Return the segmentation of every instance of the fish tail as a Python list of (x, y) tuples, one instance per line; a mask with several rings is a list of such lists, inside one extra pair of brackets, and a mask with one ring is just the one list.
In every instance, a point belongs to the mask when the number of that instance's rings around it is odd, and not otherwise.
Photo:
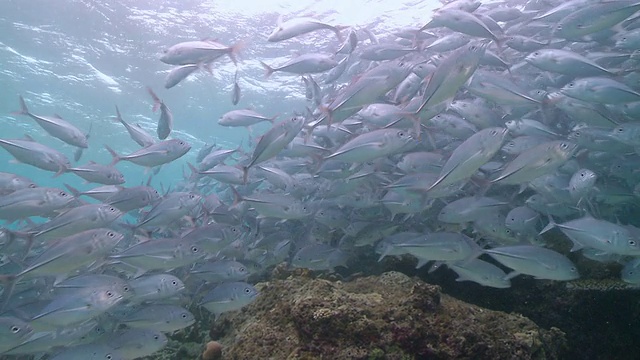
[(194, 165), (189, 162), (187, 162), (187, 164), (192, 173), (191, 174), (189, 177), (189, 180), (198, 180), (199, 176), (199, 172), (198, 169), (196, 169)]
[(159, 109), (162, 104), (162, 102), (152, 89), (151, 87), (147, 86), (147, 90), (154, 102), (153, 108), (152, 111), (155, 112)]
[(339, 25), (338, 26), (334, 26), (332, 30), (333, 30), (336, 35), (338, 39), (338, 41), (342, 42), (344, 39), (343, 35), (342, 34), (342, 30), (348, 29), (349, 27), (350, 26)]
[(244, 166), (242, 167), (243, 175), (243, 183), (246, 184), (248, 179), (248, 176), (249, 166)]
[(104, 146), (111, 155), (112, 157), (113, 158), (111, 164), (110, 162), (110, 166), (112, 166), (119, 162), (121, 159), (121, 158), (112, 148), (105, 144)]
[(267, 78), (271, 76), (274, 71), (275, 73), (275, 69), (271, 67), (265, 63), (261, 61), (260, 62), (263, 67), (264, 67), (265, 71), (265, 78)]
[(16, 281), (16, 275), (0, 275), (0, 283), (4, 283), (4, 289), (0, 303), (0, 313), (7, 309), (6, 308), (15, 289)]
[(276, 119), (281, 115), (279, 114), (277, 114), (272, 117), (267, 119), (269, 122), (273, 124)]
[(246, 40), (242, 40), (238, 42), (235, 45), (231, 46), (228, 56), (237, 67), (237, 56), (246, 46)]

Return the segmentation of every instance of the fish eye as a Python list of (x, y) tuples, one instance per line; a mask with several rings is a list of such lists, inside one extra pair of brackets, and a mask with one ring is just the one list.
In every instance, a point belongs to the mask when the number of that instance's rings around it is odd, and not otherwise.
[(107, 354), (105, 358), (108, 360), (112, 360), (113, 358), (111, 354)]
[(158, 335), (154, 335), (154, 340), (158, 340), (159, 338), (159, 336)]
[(112, 297), (113, 296), (113, 292), (109, 291), (107, 291), (106, 294), (108, 297)]
[(198, 247), (194, 246), (193, 247), (192, 245), (191, 250), (193, 253), (197, 253), (199, 251)]
[(566, 143), (562, 143), (561, 146), (562, 149), (564, 149), (568, 148), (568, 144)]
[(123, 288), (123, 289), (125, 292), (129, 292), (130, 290), (130, 288), (129, 287), (125, 285)]
[(63, 191), (62, 191), (58, 194), (62, 197), (66, 197), (68, 195)]
[(239, 269), (240, 272), (244, 272), (247, 270), (243, 267), (242, 267), (240, 268)]
[(637, 244), (635, 240), (629, 240), (628, 244), (631, 246), (636, 246), (636, 244)]
[(175, 285), (173, 286), (177, 285), (177, 281), (173, 280), (172, 283), (172, 285)]
[(187, 317), (186, 313), (184, 313), (180, 316), (184, 319), (188, 318)]
[(110, 207), (109, 210), (109, 211), (114, 212), (116, 212), (116, 209), (114, 207)]
[(194, 199), (195, 197), (195, 195), (193, 194), (191, 194), (189, 195), (190, 199)]
[(19, 332), (20, 332), (21, 328), (18, 326), (12, 326), (10, 330), (11, 330), (11, 332), (15, 334)]
[(251, 289), (249, 288), (245, 288), (244, 292), (247, 294), (251, 293)]
[(619, 133), (620, 133), (624, 132), (624, 128), (620, 127), (615, 130)]
[(108, 236), (112, 238), (116, 235), (114, 233), (110, 231), (110, 232), (107, 233)]

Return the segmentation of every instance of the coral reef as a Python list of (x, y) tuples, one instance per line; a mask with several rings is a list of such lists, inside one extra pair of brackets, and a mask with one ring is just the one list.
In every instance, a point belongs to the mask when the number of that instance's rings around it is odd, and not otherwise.
[(224, 345), (224, 359), (420, 359), (558, 359), (566, 347), (564, 333), (556, 328), (542, 329), (524, 316), (493, 311), (468, 304), (441, 293), (440, 288), (396, 272), (388, 272), (381, 275), (358, 278), (345, 282), (311, 278), (306, 271), (296, 271), (283, 279), (287, 272), (276, 268), (273, 280), (256, 285), (261, 294), (256, 301), (239, 312), (224, 315), (213, 323), (210, 336)]

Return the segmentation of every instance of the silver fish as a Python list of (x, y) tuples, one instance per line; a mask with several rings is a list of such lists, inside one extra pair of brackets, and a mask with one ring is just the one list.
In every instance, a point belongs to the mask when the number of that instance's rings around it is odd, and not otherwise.
[(173, 116), (171, 112), (164, 102), (160, 99), (150, 87), (147, 87), (147, 91), (151, 96), (154, 102), (153, 111), (155, 112), (159, 108), (161, 112), (160, 117), (158, 121), (157, 131), (158, 137), (161, 141), (167, 138), (171, 132), (173, 127)]
[(117, 106), (116, 107), (116, 114), (117, 114), (116, 118), (120, 123), (124, 125), (128, 132), (131, 138), (142, 147), (146, 147), (152, 145), (156, 143), (155, 139), (144, 130), (138, 125), (131, 125), (124, 121)]
[(31, 113), (28, 109), (22, 96), (19, 97), (21, 107), (21, 111), (16, 113), (22, 115), (27, 115), (33, 119), (46, 131), (51, 135), (71, 145), (81, 148), (87, 148), (88, 146), (87, 135), (86, 135), (74, 126), (57, 115), (53, 117), (38, 116)]
[(254, 301), (258, 295), (258, 291), (250, 284), (242, 282), (227, 282), (219, 285), (209, 292), (205, 296), (199, 304), (211, 312), (217, 317), (221, 314), (226, 312), (238, 310)]
[(111, 165), (114, 165), (122, 160), (128, 161), (138, 165), (150, 168), (168, 163), (181, 157), (187, 153), (191, 149), (191, 145), (182, 140), (176, 139), (168, 139), (145, 147), (128, 155), (119, 155), (106, 144), (105, 147), (113, 157)]
[(278, 17), (277, 26), (268, 37), (267, 40), (271, 42), (277, 42), (293, 38), (301, 35), (324, 29), (332, 30), (340, 39), (341, 37), (340, 28), (319, 21), (311, 18), (306, 17), (294, 18), (287, 21), (283, 22), (281, 17)]

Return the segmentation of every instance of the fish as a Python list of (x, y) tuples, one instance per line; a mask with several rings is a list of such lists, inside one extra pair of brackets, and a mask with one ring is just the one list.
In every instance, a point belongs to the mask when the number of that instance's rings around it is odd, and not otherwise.
[(508, 279), (521, 274), (534, 276), (539, 279), (546, 279), (560, 281), (576, 280), (580, 276), (577, 269), (573, 263), (563, 255), (555, 251), (538, 246), (530, 245), (516, 245), (510, 246), (498, 247), (486, 250), (484, 252), (503, 265), (514, 269), (506, 278)]
[(321, 73), (329, 70), (337, 66), (338, 62), (334, 60), (333, 55), (314, 53), (309, 53), (307, 54), (303, 54), (296, 57), (277, 67), (273, 67), (263, 62), (260, 62), (265, 70), (265, 77), (270, 77), (275, 72), (285, 72), (303, 75), (301, 74)]
[(165, 83), (164, 88), (169, 89), (175, 86), (195, 72), (197, 70), (201, 68), (201, 64), (186, 64), (184, 65), (178, 66), (171, 70), (165, 79)]
[(86, 230), (90, 230), (100, 228), (108, 225), (121, 217), (123, 213), (114, 207), (106, 204), (87, 204), (71, 208), (52, 219), (40, 225), (36, 225), (28, 230), (29, 235), (38, 240), (45, 240), (73, 235)]
[(0, 145), (15, 158), (16, 161), (30, 165), (43, 170), (54, 172), (58, 175), (64, 173), (67, 169), (71, 167), (69, 159), (65, 155), (58, 151), (35, 141), (27, 135), (24, 139), (0, 139)]
[(637, 255), (640, 251), (640, 244), (631, 231), (623, 226), (605, 220), (597, 219), (587, 214), (586, 216), (560, 224), (550, 219), (549, 224), (539, 233), (544, 233), (555, 227), (559, 228), (573, 243), (572, 251), (576, 251), (584, 247), (594, 248), (603, 252), (624, 255)]
[(125, 183), (124, 175), (119, 170), (112, 166), (106, 166), (90, 161), (89, 163), (83, 166), (78, 166), (67, 168), (66, 171), (71, 172), (90, 183), (96, 183), (106, 185), (119, 185)]
[(142, 147), (147, 147), (152, 145), (156, 143), (156, 140), (138, 125), (131, 125), (124, 121), (117, 106), (116, 107), (116, 118), (120, 123), (124, 125), (128, 132), (131, 138)]
[(9, 194), (18, 190), (29, 188), (36, 188), (37, 184), (30, 179), (26, 177), (11, 173), (0, 172), (0, 195), (5, 195)]
[(333, 153), (325, 158), (349, 162), (364, 162), (373, 160), (377, 158), (390, 155), (396, 153), (405, 148), (413, 141), (413, 136), (405, 131), (396, 129), (378, 129), (356, 137), (343, 145)]
[(34, 188), (27, 188), (21, 189), (0, 197), (0, 219), (3, 219), (12, 221), (20, 219), (24, 219), (33, 216), (48, 216), (63, 209), (71, 203), (74, 199), (70, 194), (57, 188), (48, 188), (36, 187)]
[(496, 266), (480, 259), (475, 258), (471, 260), (466, 260), (447, 264), (447, 267), (451, 268), (458, 276), (457, 281), (472, 281), (481, 285), (496, 288), (509, 288), (511, 284), (510, 280), (506, 278), (506, 274), (503, 270)]
[(430, 77), (423, 95), (421, 104), (415, 112), (416, 116), (424, 109), (438, 104), (454, 97), (459, 88), (472, 76), (479, 64), (483, 54), (486, 50), (486, 44), (480, 44), (472, 43), (457, 50), (447, 57), (436, 69)]
[(132, 312), (119, 320), (120, 323), (124, 324), (128, 327), (138, 329), (145, 329), (166, 332), (171, 332), (179, 330), (189, 326), (196, 321), (192, 313), (181, 307), (173, 305), (154, 304), (142, 307)]
[(184, 141), (179, 139), (169, 139), (147, 146), (128, 155), (120, 155), (117, 153), (106, 144), (105, 147), (111, 155), (113, 159), (110, 165), (114, 165), (123, 160), (131, 162), (138, 165), (150, 168), (159, 166), (175, 160), (181, 157), (191, 150), (191, 145)]
[(30, 112), (22, 96), (19, 96), (19, 99), (21, 107), (21, 111), (13, 113), (15, 114), (28, 116), (35, 120), (44, 130), (52, 136), (61, 140), (68, 144), (85, 149), (88, 147), (88, 142), (87, 135), (58, 115), (52, 116), (54, 117), (40, 116), (36, 115)]
[(236, 106), (239, 102), (241, 97), (241, 89), (238, 82), (238, 74), (237, 69), (234, 76), (233, 90), (232, 93), (232, 104)]
[(541, 144), (522, 153), (517, 157), (506, 165), (500, 174), (495, 178), (491, 180), (492, 183), (511, 184), (521, 184), (532, 180), (542, 175), (547, 174), (555, 170), (567, 161), (577, 150), (577, 144), (562, 140), (557, 140)]
[(246, 280), (250, 274), (246, 266), (239, 262), (231, 260), (219, 260), (217, 261), (204, 263), (190, 270), (190, 274), (193, 274), (199, 278), (210, 283), (217, 283), (237, 281), (246, 281)]
[(453, 184), (458, 181), (471, 177), (479, 168), (490, 160), (500, 149), (507, 134), (507, 128), (488, 128), (479, 131), (471, 136), (456, 148), (443, 166), (437, 179), (427, 190), (431, 190), (437, 186), (444, 187)]
[(569, 83), (559, 91), (568, 96), (580, 100), (600, 104), (620, 104), (640, 101), (640, 94), (628, 86), (613, 79), (604, 77), (588, 77), (578, 79)]
[(294, 18), (287, 21), (283, 21), (282, 17), (279, 16), (276, 27), (271, 34), (267, 37), (267, 41), (272, 42), (278, 42), (286, 40), (312, 32), (325, 29), (333, 31), (339, 39), (342, 39), (341, 31), (340, 27), (333, 26), (314, 19), (313, 18), (303, 17)]
[(216, 318), (226, 312), (238, 310), (254, 301), (259, 294), (257, 290), (250, 284), (243, 282), (227, 282), (218, 285), (204, 296), (199, 305), (213, 313)]
[(0, 316), (0, 354), (26, 341), (34, 332), (33, 328), (26, 322), (18, 318), (11, 316)]
[(145, 302), (170, 298), (179, 294), (185, 289), (185, 286), (181, 279), (173, 275), (164, 273), (166, 274), (160, 274), (146, 275), (133, 279), (129, 282), (134, 294), (131, 302), (141, 303)]
[(154, 112), (160, 109), (161, 114), (159, 120), (158, 119), (157, 134), (159, 139), (163, 140), (167, 138), (171, 132), (173, 127), (173, 116), (171, 111), (166, 105), (155, 93), (150, 87), (147, 87), (147, 90), (154, 102), (153, 110)]
[(249, 126), (254, 125), (263, 121), (273, 123), (278, 116), (278, 115), (271, 117), (267, 117), (256, 112), (248, 109), (242, 110), (233, 110), (226, 113), (222, 115), (218, 122), (219, 125), (232, 127), (241, 126)]
[(227, 46), (213, 40), (205, 39), (207, 40), (181, 42), (166, 49), (160, 59), (163, 63), (171, 65), (182, 65), (208, 63), (213, 61), (225, 55), (229, 56), (233, 63), (237, 63), (236, 56), (245, 46), (243, 42), (239, 42), (232, 46)]

